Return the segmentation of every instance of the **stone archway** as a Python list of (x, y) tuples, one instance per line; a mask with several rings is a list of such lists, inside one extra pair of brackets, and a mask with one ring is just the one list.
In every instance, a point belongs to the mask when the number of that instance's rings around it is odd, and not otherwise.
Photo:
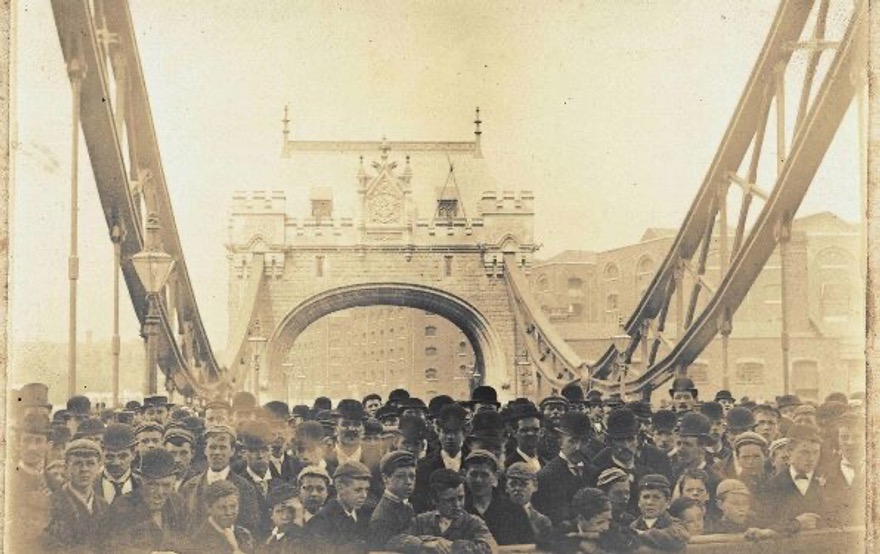
[(439, 289), (415, 284), (390, 282), (358, 284), (330, 289), (306, 299), (289, 311), (273, 331), (267, 347), (267, 363), (270, 371), (275, 372), (279, 370), (286, 354), (293, 346), (297, 338), (310, 324), (331, 313), (351, 308), (384, 305), (403, 306), (432, 312), (447, 319), (461, 329), (474, 349), (476, 368), (485, 383), (497, 385), (503, 381), (507, 372), (504, 351), (501, 339), (486, 317), (471, 304), (459, 297)]

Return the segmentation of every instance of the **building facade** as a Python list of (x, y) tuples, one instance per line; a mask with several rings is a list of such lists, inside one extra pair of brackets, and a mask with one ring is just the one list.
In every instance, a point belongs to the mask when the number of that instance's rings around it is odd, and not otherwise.
[[(786, 303), (790, 341), (790, 391), (810, 400), (820, 400), (831, 391), (856, 392), (865, 388), (864, 329), (864, 279), (859, 226), (845, 221), (828, 212), (795, 219), (789, 249)], [(638, 243), (602, 252), (567, 251), (545, 261), (535, 263), (530, 281), (545, 313), (570, 345), (586, 360), (595, 361), (609, 348), (609, 338), (619, 332), (619, 324), (632, 313), (675, 240), (676, 229), (648, 229)], [(785, 389), (780, 335), (782, 330), (781, 264), (778, 248), (772, 255), (733, 318), (733, 330), (729, 340), (728, 383), (735, 396), (771, 400)], [(712, 397), (723, 381), (719, 336), (687, 370), (699, 388)], [(709, 251), (705, 280), (712, 284), (721, 281), (717, 245)], [(677, 317), (671, 312), (663, 335), (673, 341), (678, 340)], [(632, 371), (645, 370), (640, 348), (632, 359)], [(690, 292), (694, 280), (686, 274), (684, 290)], [(703, 291), (698, 302), (699, 309), (711, 297)], [(667, 395), (665, 386), (654, 394), (656, 401)]]

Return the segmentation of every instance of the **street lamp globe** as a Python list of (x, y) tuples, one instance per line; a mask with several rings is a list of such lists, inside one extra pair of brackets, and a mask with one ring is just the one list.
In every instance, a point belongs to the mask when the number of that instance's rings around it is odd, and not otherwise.
[(154, 250), (144, 250), (132, 256), (131, 261), (138, 276), (148, 295), (156, 295), (161, 291), (167, 282), (173, 270), (175, 262), (173, 257), (166, 252)]

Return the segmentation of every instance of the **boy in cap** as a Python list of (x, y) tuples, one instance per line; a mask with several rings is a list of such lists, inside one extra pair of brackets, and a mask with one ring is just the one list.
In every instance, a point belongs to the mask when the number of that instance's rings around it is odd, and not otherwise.
[(593, 428), (587, 415), (579, 412), (568, 412), (561, 418), (558, 430), (560, 441), (560, 449), (558, 455), (538, 472), (538, 489), (533, 498), (535, 507), (550, 518), (555, 527), (570, 519), (569, 514), (571, 500), (576, 492), (586, 486), (595, 486), (596, 470), (583, 456), (581, 445), (592, 437)]
[(666, 511), (669, 505), (671, 489), (670, 482), (665, 476), (657, 474), (650, 474), (641, 478), (638, 484), (638, 506), (641, 516), (629, 526), (638, 533), (641, 545), (646, 547), (664, 551), (683, 551), (690, 537), (688, 531), (682, 522), (670, 516)]
[(363, 508), (369, 492), (372, 474), (364, 464), (356, 461), (345, 461), (338, 466), (334, 474), (334, 483), (337, 493), (336, 497), (329, 500), (321, 509), (305, 526), (305, 539), (309, 546), (320, 552), (326, 551), (343, 552), (365, 552), (371, 513)]
[(612, 527), (628, 527), (637, 518), (633, 514), (630, 507), (630, 501), (632, 497), (632, 485), (634, 478), (632, 474), (616, 466), (601, 471), (598, 475), (596, 486), (605, 493), (611, 503), (612, 511)]
[(103, 498), (109, 504), (113, 503), (114, 499), (132, 491), (139, 486), (139, 482), (132, 477), (132, 468), (135, 456), (135, 434), (130, 425), (114, 423), (106, 427), (103, 445), (104, 467), (102, 474), (96, 482), (96, 493)]
[(466, 457), (463, 468), (468, 492), (465, 504), (466, 511), (482, 518), (499, 545), (522, 544), (533, 544), (535, 540), (528, 516), (523, 508), (497, 492), (500, 465), (497, 458), (493, 453), (483, 450), (474, 450)]
[(167, 429), (163, 437), (163, 446), (165, 450), (171, 454), (174, 461), (175, 471), (175, 477), (174, 490), (178, 492), (184, 482), (198, 474), (199, 472), (192, 464), (194, 454), (195, 440), (194, 434), (182, 427), (174, 426)]
[(163, 443), (164, 426), (157, 422), (152, 420), (145, 420), (135, 428), (136, 444), (136, 451), (139, 456), (147, 451), (153, 449), (161, 448)]
[(436, 424), (441, 448), (436, 452), (420, 460), (417, 465), (416, 482), (415, 488), (412, 498), (412, 504), (417, 514), (431, 510), (429, 480), (434, 471), (441, 468), (451, 469), (458, 472), (461, 468), (462, 456), (462, 448), (466, 432), (466, 410), (457, 404), (449, 404), (441, 409)]
[(222, 425), (207, 428), (205, 433), (208, 468), (185, 482), (180, 489), (180, 493), (186, 501), (190, 517), (190, 530), (198, 529), (207, 519), (210, 513), (207, 491), (212, 484), (226, 480), (238, 490), (235, 503), (238, 524), (249, 531), (256, 528), (260, 515), (257, 493), (252, 484), (231, 470), (230, 463), (236, 438), (235, 430), (228, 426)]
[(551, 520), (545, 515), (541, 513), (532, 505), (531, 500), (538, 487), (536, 471), (527, 463), (521, 461), (511, 464), (505, 471), (505, 486), (508, 498), (515, 504), (522, 507), (529, 518), (536, 544), (541, 544), (550, 539), (553, 529)]
[(297, 477), (298, 496), (303, 507), (302, 515), (298, 516), (296, 523), (302, 527), (313, 517), (317, 514), (327, 501), (329, 494), (332, 481), (330, 476), (324, 468), (317, 466), (307, 466), (301, 470)]
[(384, 455), (380, 463), (380, 469), (385, 486), (383, 495), (372, 514), (369, 526), (369, 544), (372, 549), (380, 550), (384, 549), (388, 540), (406, 530), (415, 514), (408, 500), (414, 491), (416, 471), (416, 458), (411, 452), (404, 450), (390, 452)]
[(206, 517), (200, 523), (191, 537), (190, 546), (182, 551), (182, 554), (202, 554), (206, 553), (225, 554), (250, 554), (254, 552), (255, 542), (249, 530), (236, 522), (240, 520), (239, 513), (239, 502), (241, 490), (230, 481), (218, 480), (206, 486), (204, 492), (204, 500), (206, 508)]
[(483, 520), (464, 511), (465, 493), (463, 479), (457, 471), (442, 468), (436, 470), (430, 475), (429, 483), (431, 500), (436, 509), (416, 516), (405, 533), (392, 538), (386, 547), (390, 550), (411, 554), (420, 554), (427, 551), (440, 552), (466, 552), (472, 554), (490, 554), (497, 551), (497, 544)]
[(104, 533), (104, 547), (107, 552), (138, 552), (177, 551), (183, 547), (187, 525), (187, 516), (185, 502), (174, 490), (174, 458), (168, 451), (156, 449), (145, 453), (141, 459), (140, 487), (117, 498), (110, 507)]
[(103, 534), (102, 524), (108, 510), (108, 505), (102, 498), (94, 493), (94, 484), (100, 472), (102, 453), (99, 446), (95, 442), (85, 439), (77, 439), (69, 442), (65, 450), (65, 468), (68, 482), (58, 491), (51, 494), (49, 501), (49, 519), (42, 536), (42, 545), (47, 552), (67, 552), (81, 548), (85, 550), (99, 550), (99, 542)]

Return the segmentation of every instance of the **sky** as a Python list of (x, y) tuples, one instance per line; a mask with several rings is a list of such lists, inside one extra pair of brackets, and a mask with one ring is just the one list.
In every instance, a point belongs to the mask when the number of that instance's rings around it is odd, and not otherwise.
[[(536, 196), (535, 235), (545, 258), (567, 249), (604, 250), (637, 241), (646, 227), (679, 227), (714, 155), (763, 42), (778, 3), (770, 0), (660, 0), (487, 2), (347, 1), (278, 1), (156, 0), (132, 3), (132, 14), (163, 164), (191, 280), (210, 339), (218, 353), (224, 351), (227, 328), (227, 211), (234, 190), (299, 190), (314, 184), (290, 182), (289, 161), (280, 157), (282, 108), (289, 104), (294, 138), (313, 140), (472, 140), (474, 107), (481, 107), (485, 161), (503, 188), (532, 190)], [(71, 138), (70, 90), (49, 2), (20, 0), (15, 14), (14, 139), (12, 341), (67, 340)], [(84, 146), (80, 149), (80, 225), (79, 336), (110, 337), (112, 326), (112, 249)], [(850, 110), (798, 214), (829, 210), (851, 221), (859, 221), (858, 138), (854, 108)], [(124, 295), (121, 319), (122, 337), (137, 337), (135, 313)], [(774, 167), (765, 163), (758, 180), (770, 189)], [(351, 183), (329, 183), (344, 193), (354, 190)], [(838, 8), (832, 8), (831, 28), (840, 27)]]

